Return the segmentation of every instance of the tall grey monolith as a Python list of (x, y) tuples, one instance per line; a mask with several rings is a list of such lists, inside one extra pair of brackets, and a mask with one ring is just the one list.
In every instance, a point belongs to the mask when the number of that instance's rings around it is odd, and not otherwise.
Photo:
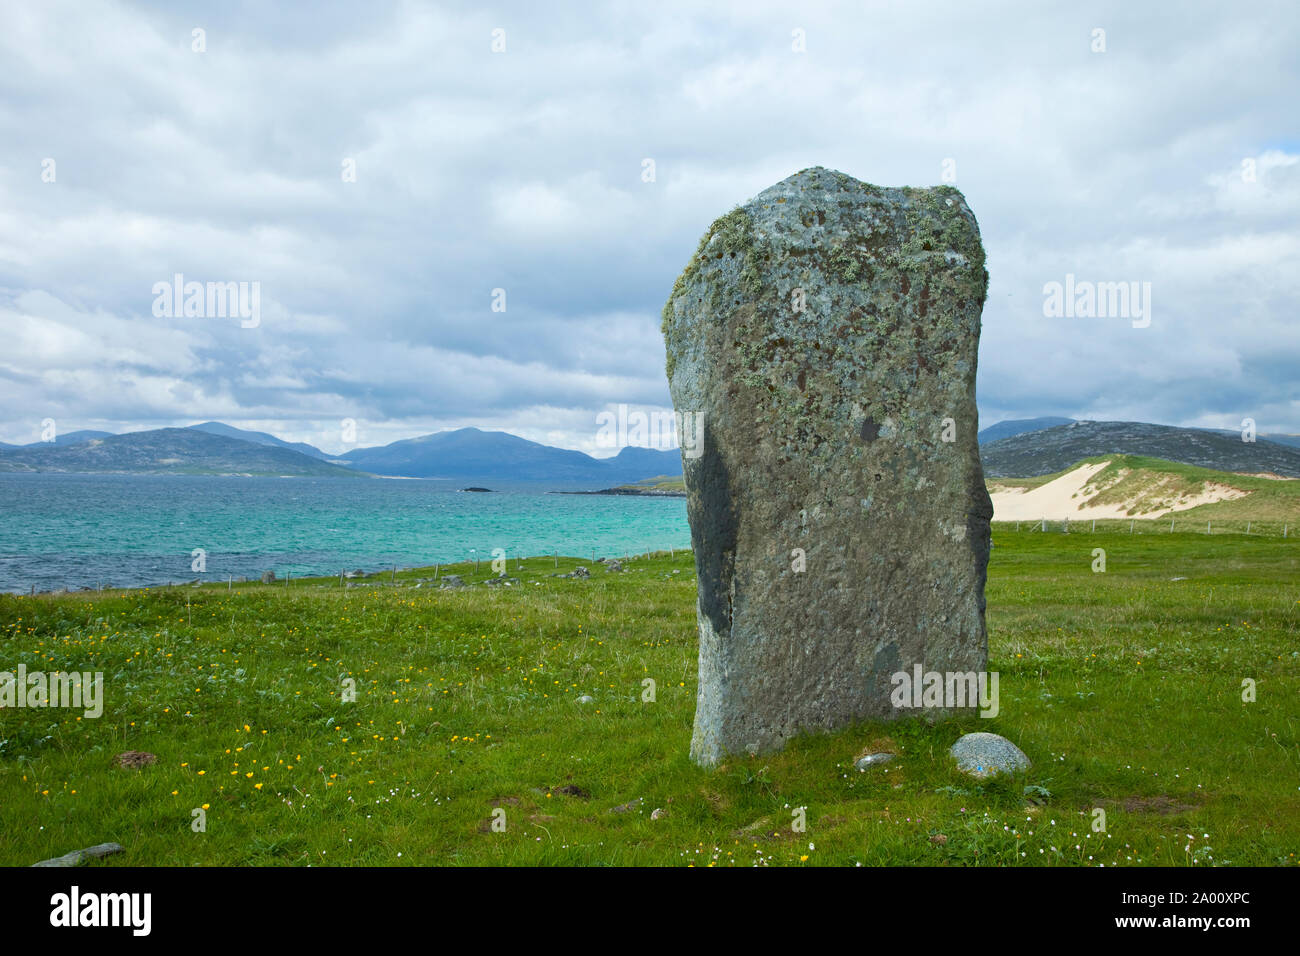
[(775, 750), (795, 734), (903, 714), (891, 699), (895, 674), (980, 672), (987, 661), (984, 590), (992, 511), (979, 460), (975, 385), (980, 319), (988, 281), (978, 226), (961, 193), (952, 188), (880, 188), (818, 166), (790, 176), (714, 222), (672, 290), (663, 321), (671, 397), (681, 420), (689, 516), (698, 574), (699, 690), (691, 752), (696, 763), (713, 766), (726, 755)]

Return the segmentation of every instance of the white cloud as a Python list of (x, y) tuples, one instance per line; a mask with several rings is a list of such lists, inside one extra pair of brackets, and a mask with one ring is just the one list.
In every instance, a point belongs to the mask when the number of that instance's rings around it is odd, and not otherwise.
[[(884, 185), (935, 184), (948, 157), (981, 224), (991, 275), (978, 382), (985, 420), (1055, 413), (1193, 423), (1234, 419), (1249, 405), (1262, 429), (1300, 431), (1292, 319), (1300, 305), (1300, 146), (1292, 139), (1300, 18), (1288, 4), (1262, 3), (1243, 11), (1193, 2), (1178, 15), (1115, 1), (1081, 11), (1010, 0), (992, 6), (828, 3), (796, 8), (780, 3), (606, 5), (545, 11), (518, 3), (485, 12), (470, 5), (326, 4), (305, 12), (250, 6), (44, 3), (7, 10), (0, 52), (0, 317), (9, 347), (0, 359), (0, 438), (30, 434), (34, 409), (121, 429), (218, 418), (328, 445), (341, 417), (363, 418), (374, 441), (472, 423), (591, 451), (595, 412), (613, 403), (666, 404), (658, 313), (675, 277), (713, 217), (805, 165), (827, 165)], [(1043, 319), (1041, 287), (1069, 271), (1087, 279), (1152, 281), (1156, 315), (1150, 330)], [(253, 331), (209, 320), (159, 322), (150, 316), (151, 285), (177, 272), (201, 280), (260, 280), (264, 321)], [(490, 313), (489, 291), (507, 287), (509, 311)], [(1094, 26), (1107, 28), (1107, 53), (1088, 50)], [(507, 29), (507, 53), (490, 53), (490, 30)], [(191, 28), (207, 29), (207, 52), (191, 52)], [(57, 160), (57, 182), (40, 181), (44, 157)], [(806, 30), (807, 53), (791, 51), (793, 28)], [(655, 159), (656, 182), (640, 181), (643, 158)], [(356, 159), (356, 183), (341, 179), (343, 159)], [(1256, 159), (1254, 183), (1242, 179), (1242, 159)]]

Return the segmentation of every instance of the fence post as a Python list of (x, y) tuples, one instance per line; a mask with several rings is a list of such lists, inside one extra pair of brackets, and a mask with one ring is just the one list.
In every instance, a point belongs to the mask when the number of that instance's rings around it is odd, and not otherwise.
[(1131, 520), (1130, 527), (1130, 534), (1132, 534), (1134, 529), (1134, 520)]

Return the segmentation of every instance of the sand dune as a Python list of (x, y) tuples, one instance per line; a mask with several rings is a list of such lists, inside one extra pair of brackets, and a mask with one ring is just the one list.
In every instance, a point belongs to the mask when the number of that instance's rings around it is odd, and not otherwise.
[(1033, 489), (1006, 487), (992, 482), (989, 489), (994, 511), (994, 521), (1032, 521), (1042, 519), (1058, 521), (1068, 517), (1073, 520), (1126, 518), (1135, 517), (1152, 518), (1214, 502), (1244, 496), (1248, 492), (1222, 485), (1207, 483), (1200, 495), (1181, 497), (1170, 505), (1133, 515), (1127, 513), (1132, 502), (1087, 506), (1087, 500), (1100, 490), (1088, 487), (1092, 479), (1110, 463), (1103, 462), (1095, 464), (1085, 464), (1052, 481)]

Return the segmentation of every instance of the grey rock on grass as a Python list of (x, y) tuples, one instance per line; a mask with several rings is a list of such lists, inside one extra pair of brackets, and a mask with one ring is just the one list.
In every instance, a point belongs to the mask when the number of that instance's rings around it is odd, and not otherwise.
[(874, 766), (890, 762), (895, 759), (895, 755), (891, 753), (881, 753), (866, 754), (858, 758), (855, 762), (855, 769), (862, 771)]
[(41, 861), (32, 865), (34, 867), (75, 867), (91, 858), (98, 858), (123, 852), (124, 848), (120, 844), (114, 843), (105, 843), (83, 849), (74, 851), (59, 857)]
[(957, 740), (950, 749), (950, 754), (957, 760), (958, 768), (969, 775), (979, 778), (984, 778), (1003, 772), (1014, 772), (1032, 766), (1029, 758), (1009, 740), (997, 734), (980, 732), (967, 734)]
[(796, 173), (714, 222), (672, 290), (662, 316), (670, 390), (675, 411), (703, 426), (702, 454), (682, 446), (687, 502), (698, 572), (699, 692), (691, 750), (694, 761), (713, 766), (726, 754), (777, 750), (794, 734), (898, 715), (890, 703), (891, 675), (920, 663), (926, 671), (983, 671), (987, 657), (984, 590), (992, 510), (978, 457), (975, 382), (980, 319), (988, 282), (977, 224), (962, 195), (952, 187), (885, 189), (821, 167)]

